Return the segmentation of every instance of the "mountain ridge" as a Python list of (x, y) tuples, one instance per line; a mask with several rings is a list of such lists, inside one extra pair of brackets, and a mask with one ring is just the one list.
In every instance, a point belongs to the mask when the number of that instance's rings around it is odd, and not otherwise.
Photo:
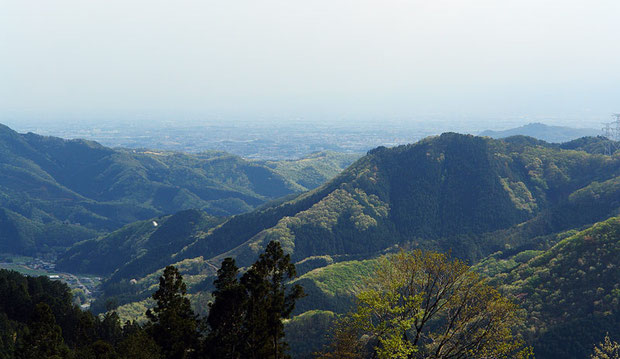
[[(33, 228), (32, 230), (12, 231), (0, 244), (5, 251), (35, 254), (42, 248), (49, 250), (50, 245), (36, 228), (65, 225), (73, 242), (96, 237), (117, 229), (126, 224), (197, 207), (212, 215), (225, 216), (246, 212), (275, 199), (306, 189), (266, 165), (222, 152), (215, 151), (192, 154), (147, 150), (112, 149), (91, 141), (81, 140), (67, 140), (30, 133), (20, 134), (0, 123), (0, 207), (7, 211), (4, 219), (18, 221), (12, 226)], [(345, 163), (352, 158), (325, 153), (323, 158), (340, 159), (323, 167), (327, 175), (338, 171), (337, 163)], [(289, 169), (288, 174), (295, 174), (295, 169)], [(311, 168), (316, 162), (303, 168)]]
[[(202, 284), (196, 283), (195, 290), (204, 291), (211, 287), (213, 271), (226, 256), (235, 257), (240, 266), (249, 266), (269, 240), (278, 240), (295, 261), (315, 269), (342, 260), (371, 258), (399, 248), (419, 248), (447, 251), (473, 263), (497, 251), (534, 249), (543, 250), (554, 244), (553, 233), (584, 226), (609, 217), (619, 208), (617, 178), (620, 174), (620, 158), (582, 151), (562, 149), (555, 145), (519, 136), (503, 140), (448, 133), (410, 145), (372, 150), (331, 181), (316, 189), (302, 194), (292, 200), (245, 214), (234, 216), (177, 252), (169, 254), (177, 263), (194, 260), (193, 272), (203, 276)], [(104, 285), (105, 296), (122, 296), (120, 288), (132, 278), (127, 271), (118, 271)], [(591, 201), (599, 196), (598, 209), (583, 214), (579, 207)], [(140, 300), (146, 293), (135, 292), (129, 301)]]

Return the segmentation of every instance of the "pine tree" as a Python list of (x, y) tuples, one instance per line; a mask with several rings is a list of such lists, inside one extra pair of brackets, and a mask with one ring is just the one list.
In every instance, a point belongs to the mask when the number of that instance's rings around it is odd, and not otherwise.
[(163, 355), (168, 359), (185, 359), (193, 356), (198, 346), (199, 339), (197, 315), (192, 310), (187, 294), (186, 286), (178, 269), (173, 266), (167, 266), (160, 278), (159, 288), (152, 296), (156, 302), (156, 306), (145, 313), (151, 324), (149, 331), (154, 340), (161, 347)]
[(239, 271), (233, 258), (226, 258), (223, 262), (221, 267), (218, 271), (218, 276), (214, 283), (216, 290), (212, 293), (215, 300), (211, 305), (207, 322), (211, 330), (207, 339), (205, 351), (212, 358), (232, 359), (241, 358), (242, 349), (239, 339), (243, 337), (243, 323), (245, 315), (246, 294), (237, 277)]
[(63, 341), (61, 328), (57, 324), (53, 313), (48, 305), (44, 303), (38, 303), (35, 308), (31, 322), (29, 325), (30, 331), (25, 337), (23, 341), (21, 350), (18, 350), (18, 358), (23, 359), (30, 359), (49, 358), (58, 359), (68, 357), (69, 351)]
[(241, 284), (245, 289), (248, 295), (244, 325), (246, 342), (244, 357), (255, 359), (278, 359), (290, 357), (286, 354), (287, 344), (283, 341), (284, 335), (284, 329), (283, 320), (289, 317), (295, 305), (295, 301), (303, 296), (303, 291), (300, 285), (295, 285), (287, 292), (284, 284), (286, 280), (296, 277), (295, 265), (290, 262), (290, 255), (285, 255), (279, 242), (271, 241), (259, 259), (241, 278)]

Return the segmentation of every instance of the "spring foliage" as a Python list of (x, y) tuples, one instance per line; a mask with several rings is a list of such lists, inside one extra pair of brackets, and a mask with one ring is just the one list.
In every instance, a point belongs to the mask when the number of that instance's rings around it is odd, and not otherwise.
[[(462, 358), (479, 357), (502, 358), (528, 358), (531, 352), (517, 336), (513, 329), (520, 321), (517, 306), (502, 296), (464, 263), (445, 254), (417, 250), (412, 252), (401, 252), (381, 260), (374, 275), (369, 281), (366, 288), (357, 295), (357, 308), (346, 317), (336, 332), (335, 342), (322, 358), (342, 357), (413, 358)], [(364, 344), (366, 352), (351, 343), (351, 337), (354, 333)], [(343, 348), (348, 354), (339, 356), (337, 352)]]

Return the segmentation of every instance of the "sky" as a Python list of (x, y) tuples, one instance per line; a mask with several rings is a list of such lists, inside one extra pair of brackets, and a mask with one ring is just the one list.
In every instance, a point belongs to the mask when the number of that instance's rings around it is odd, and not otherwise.
[(233, 118), (379, 119), (384, 118), (413, 119), (420, 116), (475, 117), (511, 116), (598, 119), (620, 111), (620, 0), (409, 0), (304, 0), (147, 1), (123, 0), (0, 0), (0, 117), (51, 119), (70, 116), (109, 116), (141, 118), (175, 116)]

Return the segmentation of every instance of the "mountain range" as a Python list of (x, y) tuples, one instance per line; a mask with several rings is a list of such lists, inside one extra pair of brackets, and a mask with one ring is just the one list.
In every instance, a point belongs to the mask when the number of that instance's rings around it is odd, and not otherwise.
[[(261, 190), (263, 202), (251, 211), (223, 216), (221, 212), (209, 212), (209, 205), (180, 207), (175, 213), (161, 210), (68, 246), (58, 256), (57, 267), (61, 270), (92, 273), (104, 277), (101, 295), (91, 309), (104, 312), (107, 303), (118, 303), (116, 310), (124, 319), (139, 318), (152, 303), (150, 297), (165, 266), (173, 263), (182, 272), (196, 311), (206, 313), (216, 272), (225, 257), (234, 257), (243, 271), (249, 267), (270, 240), (278, 240), (296, 265), (299, 276), (292, 284), (301, 284), (308, 295), (297, 303), (293, 318), (287, 322), (287, 336), (295, 357), (306, 358), (324, 343), (323, 335), (336, 315), (348, 311), (358, 290), (373, 271), (378, 257), (403, 249), (419, 248), (446, 252), (465, 260), (523, 308), (527, 318), (520, 329), (539, 358), (586, 358), (594, 343), (599, 342), (606, 332), (620, 336), (618, 252), (620, 241), (620, 155), (605, 156), (607, 138), (586, 137), (559, 144), (517, 135), (503, 139), (447, 133), (408, 145), (371, 150), (333, 178), (311, 190), (319, 181), (312, 176), (333, 174), (320, 166), (335, 168), (346, 163), (316, 155), (297, 162), (249, 163), (272, 175), (265, 177), (268, 189)], [(134, 158), (127, 150), (108, 149), (86, 142), (98, 151), (108, 150)], [(135, 156), (159, 160), (161, 154), (136, 152)], [(186, 183), (179, 180), (168, 182), (168, 172), (157, 183)], [(55, 181), (67, 189), (65, 176)], [(72, 224), (83, 231), (92, 230), (85, 225)], [(289, 188), (277, 200), (279, 188)], [(74, 167), (77, 174), (88, 161)], [(281, 182), (289, 187), (268, 187)], [(20, 164), (41, 163), (30, 159)], [(240, 182), (231, 176), (230, 185)], [(211, 166), (207, 178), (214, 177)], [(304, 169), (311, 163), (314, 170)], [(81, 192), (92, 193), (91, 187)]]
[[(63, 249), (74, 243), (113, 231), (128, 223), (174, 213), (186, 209), (199, 208), (214, 216), (226, 216), (249, 211), (270, 201), (311, 188), (326, 180), (355, 160), (358, 156), (325, 152), (295, 161), (261, 163), (250, 161), (222, 152), (206, 152), (193, 155), (182, 153), (145, 150), (111, 149), (90, 141), (62, 139), (37, 135), (32, 133), (20, 134), (0, 124), (0, 251), (30, 254), (45, 253), (53, 248)], [(301, 178), (297, 171), (304, 173), (314, 172), (313, 180), (297, 184), (293, 178)], [(314, 169), (318, 162), (322, 162), (320, 168)]]
[[(308, 328), (309, 323), (328, 323), (331, 313), (345, 312), (365, 276), (372, 272), (374, 258), (404, 248), (419, 248), (446, 251), (473, 264), (486, 263), (493, 258), (502, 263), (524, 264), (524, 260), (555, 250), (569, 236), (620, 213), (620, 157), (602, 155), (604, 138), (585, 138), (561, 144), (551, 144), (528, 137), (518, 136), (500, 140), (483, 137), (448, 133), (404, 146), (374, 149), (326, 184), (298, 196), (217, 222), (192, 211), (179, 213), (168, 219), (159, 219), (163, 224), (155, 230), (148, 222), (125, 228), (106, 237), (80, 243), (60, 257), (60, 268), (78, 268), (107, 276), (99, 303), (112, 298), (121, 305), (117, 311), (128, 317), (137, 314), (149, 305), (148, 297), (165, 264), (175, 263), (183, 272), (198, 310), (205, 310), (215, 273), (224, 257), (235, 257), (239, 265), (248, 267), (269, 241), (278, 240), (296, 263), (300, 277), (296, 280), (310, 295), (298, 303), (293, 328)], [(94, 258), (121, 258), (108, 248), (128, 248), (132, 243), (145, 243), (111, 266), (97, 266)], [(543, 348), (553, 342), (544, 339), (542, 330), (530, 333), (532, 342)], [(161, 234), (169, 223), (185, 231), (176, 236)], [(489, 275), (494, 278), (511, 278), (497, 268)], [(501, 284), (511, 288), (519, 283), (519, 279), (507, 280)], [(601, 293), (614, 293), (612, 284), (606, 282)], [(569, 333), (560, 331), (562, 340), (577, 340)], [(609, 265), (609, 257), (601, 262)]]
[(598, 136), (602, 134), (601, 130), (590, 128), (576, 128), (564, 126), (556, 126), (546, 125), (542, 123), (529, 123), (529, 124), (515, 128), (500, 131), (486, 130), (478, 134), (481, 136), (486, 136), (498, 139), (519, 135), (523, 135), (554, 143), (561, 143), (589, 136)]

